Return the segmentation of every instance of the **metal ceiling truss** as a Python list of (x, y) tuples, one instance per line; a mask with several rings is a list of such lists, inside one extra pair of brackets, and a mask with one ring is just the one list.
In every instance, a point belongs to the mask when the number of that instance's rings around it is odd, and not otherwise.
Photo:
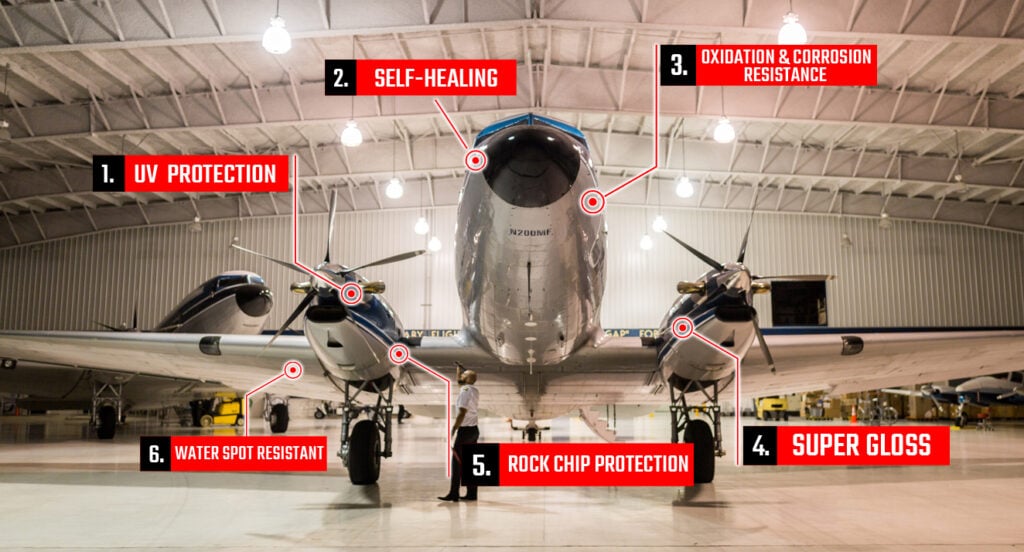
[[(393, 145), (399, 173), (411, 186), (426, 185), (432, 205), (449, 205), (457, 195), (462, 158), (428, 98), (328, 98), (323, 95), (323, 57), (339, 57), (515, 57), (519, 63), (519, 94), (515, 97), (442, 98), (459, 128), (469, 135), (496, 119), (530, 110), (558, 117), (585, 129), (605, 187), (638, 170), (649, 155), (653, 43), (773, 42), (785, 3), (733, 0), (689, 6), (666, 0), (623, 2), (608, 0), (414, 0), (386, 5), (366, 2), (355, 12), (338, 0), (284, 0), (280, 9), (294, 40), (293, 52), (283, 57), (264, 53), (258, 43), (275, 4), (268, 0), (10, 2), (0, 6), (0, 60), (11, 65), (3, 115), (14, 137), (0, 152), (1, 247), (120, 227), (190, 221), (197, 211), (206, 220), (223, 217), (280, 215), (289, 204), (273, 195), (106, 194), (90, 192), (89, 164), (94, 153), (295, 153), (301, 157), (301, 174), (320, 199), (303, 198), (314, 211), (328, 188), (343, 187), (349, 210), (407, 207), (381, 197), (376, 183), (389, 178)], [(671, 88), (662, 93), (663, 168), (645, 192), (627, 191), (620, 201), (646, 205), (682, 171), (681, 141), (687, 141), (686, 173), (701, 185), (692, 203), (704, 208), (748, 209), (754, 188), (763, 188), (757, 207), (785, 212), (832, 213), (840, 193), (854, 214), (955, 222), (1024, 232), (1024, 17), (1021, 0), (975, 2), (850, 0), (797, 6), (813, 42), (858, 42), (879, 44), (879, 86), (843, 88), (725, 88), (725, 113), (737, 125), (738, 142), (720, 146), (709, 139), (722, 107), (722, 88)], [(354, 115), (368, 139), (359, 149), (339, 147), (337, 131)]]

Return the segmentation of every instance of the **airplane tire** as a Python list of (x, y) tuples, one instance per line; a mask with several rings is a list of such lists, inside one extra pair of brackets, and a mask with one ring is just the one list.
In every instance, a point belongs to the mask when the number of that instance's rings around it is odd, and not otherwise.
[(287, 431), (289, 420), (288, 404), (276, 404), (271, 407), (270, 420), (270, 428), (272, 433), (283, 433)]
[(203, 415), (200, 419), (200, 426), (204, 428), (210, 427), (213, 423), (213, 418), (209, 415)]
[(375, 423), (370, 420), (362, 420), (355, 425), (351, 433), (348, 465), (349, 477), (352, 484), (359, 485), (367, 485), (376, 483), (379, 477), (380, 470), (381, 452), (380, 436)]
[(97, 437), (104, 440), (113, 439), (116, 431), (117, 415), (116, 408), (110, 405), (106, 405), (99, 408), (98, 416)]
[(325, 414), (320, 410), (318, 408), (314, 413), (314, 417), (319, 420), (325, 418)]
[(539, 430), (535, 428), (529, 428), (526, 430), (527, 442), (536, 442), (538, 439)]
[(694, 444), (694, 484), (710, 483), (714, 480), (715, 464), (715, 449), (714, 438), (710, 426), (702, 420), (692, 420), (684, 427), (683, 442)]

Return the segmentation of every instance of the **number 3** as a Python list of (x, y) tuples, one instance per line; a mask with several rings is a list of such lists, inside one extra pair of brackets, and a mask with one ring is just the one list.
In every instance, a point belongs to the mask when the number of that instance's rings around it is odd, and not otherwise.
[(680, 76), (685, 74), (682, 63), (683, 61), (683, 55), (676, 53), (670, 55), (670, 62), (672, 66), (670, 70), (671, 75), (676, 76)]

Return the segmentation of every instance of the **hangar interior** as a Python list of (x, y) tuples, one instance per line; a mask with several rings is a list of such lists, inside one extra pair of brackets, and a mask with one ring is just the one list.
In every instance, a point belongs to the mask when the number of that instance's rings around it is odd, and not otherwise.
[[(874, 87), (686, 87), (663, 89), (660, 108), (660, 168), (608, 202), (608, 280), (600, 319), (606, 329), (655, 329), (676, 296), (676, 282), (697, 278), (707, 267), (651, 227), (660, 216), (670, 231), (717, 259), (734, 259), (750, 221), (748, 267), (762, 274), (834, 273), (826, 288), (828, 327), (1018, 328), (1024, 326), (1024, 7), (1021, 0), (670, 1), (666, 0), (409, 0), (355, 3), (339, 0), (13, 0), (0, 3), (0, 60), (4, 73), (0, 112), (0, 328), (15, 330), (99, 330), (98, 323), (152, 327), (201, 281), (231, 269), (263, 275), (277, 300), (265, 328), (277, 330), (300, 299), (288, 292), (294, 272), (229, 248), (234, 243), (286, 259), (291, 253), (290, 193), (116, 193), (92, 191), (92, 155), (284, 153), (298, 158), (300, 259), (321, 257), (330, 195), (339, 192), (336, 250), (349, 266), (417, 248), (431, 251), (418, 259), (365, 270), (366, 278), (386, 282), (388, 299), (407, 329), (452, 330), (462, 327), (453, 244), (463, 171), (462, 150), (428, 97), (325, 97), (324, 58), (516, 59), (517, 95), (438, 98), (467, 139), (497, 120), (529, 111), (566, 121), (585, 132), (602, 188), (644, 171), (652, 161), (654, 50), (656, 44), (776, 44), (783, 14), (797, 12), (812, 44), (878, 44), (878, 85)], [(103, 523), (84, 506), (104, 492), (114, 496), (111, 514), (143, 526), (154, 516), (168, 521), (155, 534), (136, 534), (122, 521), (79, 542), (83, 546), (188, 546), (196, 543), (397, 548), (412, 527), (425, 530), (430, 546), (579, 546), (763, 545), (847, 547), (997, 545), (1017, 544), (1000, 513), (977, 521), (971, 534), (954, 513), (987, 508), (983, 498), (1019, 484), (1023, 429), (1010, 421), (993, 432), (965, 432), (954, 447), (952, 468), (882, 470), (734, 468), (722, 459), (725, 482), (708, 491), (609, 489), (498, 491), (491, 509), (444, 511), (429, 503), (443, 463), (418, 460), (440, 450), (425, 419), (414, 418), (388, 480), (372, 491), (348, 488), (338, 466), (319, 476), (213, 475), (154, 478), (133, 472), (138, 432), (161, 425), (147, 418), (105, 450), (74, 422), (2, 418), (1, 477), (21, 506), (4, 508), (0, 523), (17, 547), (69, 545), (71, 537), (38, 518), (39, 512), (75, 520), (74, 532)], [(219, 531), (210, 505), (226, 492), (271, 504)], [(260, 47), (261, 35), (275, 12), (286, 20), (292, 50), (277, 56)], [(663, 410), (621, 423), (639, 440), (661, 440)], [(550, 438), (594, 439), (575, 419), (553, 421)], [(613, 534), (575, 516), (625, 519), (634, 529)], [(775, 327), (772, 297), (754, 299), (765, 329)], [(338, 438), (336, 425), (305, 419), (302, 429)], [(358, 146), (344, 146), (340, 136), (353, 120), (364, 137)], [(714, 135), (722, 117), (730, 121), (736, 137), (722, 144)], [(491, 420), (489, 434), (518, 440), (501, 420)], [(141, 507), (140, 490), (156, 494), (156, 506)], [(1009, 360), (991, 373), (1021, 368)], [(788, 524), (818, 517), (802, 530)], [(1023, 506), (1011, 496), (1004, 511)]]

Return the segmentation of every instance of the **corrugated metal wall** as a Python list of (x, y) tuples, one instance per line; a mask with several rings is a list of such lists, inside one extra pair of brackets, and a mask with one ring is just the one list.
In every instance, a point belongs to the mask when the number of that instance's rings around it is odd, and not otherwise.
[[(947, 326), (1024, 325), (1024, 236), (964, 226), (895, 222), (890, 230), (880, 230), (873, 219), (756, 214), (746, 264), (758, 274), (833, 273), (840, 278), (828, 284), (829, 318), (831, 326)], [(287, 291), (291, 281), (304, 278), (286, 269), (228, 248), (235, 235), (241, 245), (287, 259), (291, 251), (290, 217), (280, 217), (203, 222), (203, 232), (193, 233), (184, 225), (129, 229), (0, 251), (0, 327), (15, 329), (99, 329), (92, 321), (115, 323), (130, 321), (133, 306), (138, 304), (141, 327), (152, 327), (188, 292), (215, 273), (235, 269), (250, 269), (263, 275), (274, 290), (276, 303), (268, 328), (278, 327), (300, 299)], [(707, 267), (665, 237), (649, 231), (658, 209), (611, 205), (609, 209), (608, 285), (602, 313), (605, 327), (655, 327), (674, 298), (676, 281), (698, 277)], [(366, 278), (384, 280), (388, 286), (387, 296), (409, 328), (457, 328), (462, 323), (454, 276), (453, 245), (455, 207), (427, 209), (433, 232), (444, 242), (440, 252), (393, 265), (363, 271)], [(426, 246), (427, 239), (411, 232), (419, 211), (369, 211), (339, 214), (333, 255), (337, 261), (351, 265)], [(665, 209), (669, 230), (720, 261), (735, 260), (747, 221), (745, 213)], [(302, 216), (300, 259), (313, 265), (323, 257), (326, 214)], [(655, 246), (646, 253), (637, 246), (643, 233), (651, 233)], [(771, 319), (768, 299), (760, 295), (758, 307), (766, 324)], [(840, 247), (841, 225), (855, 243), (851, 248)]]

